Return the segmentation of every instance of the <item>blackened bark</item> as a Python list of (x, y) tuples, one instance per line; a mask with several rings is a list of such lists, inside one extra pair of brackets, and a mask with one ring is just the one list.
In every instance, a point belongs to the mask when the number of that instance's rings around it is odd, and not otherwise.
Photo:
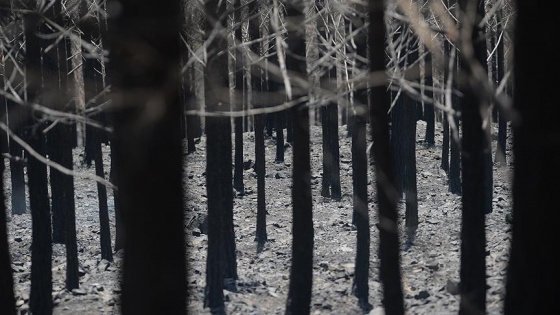
[(265, 174), (266, 174), (265, 161), (264, 130), (264, 114), (255, 115), (255, 170), (257, 174), (257, 212), (256, 235), (257, 244), (258, 248), (263, 248), (264, 244), (267, 240), (266, 219)]
[(416, 126), (418, 106), (418, 102), (414, 100), (406, 94), (400, 95), (404, 100), (404, 140), (402, 144), (403, 148), (404, 180), (405, 208), (406, 246), (411, 246), (414, 242), (416, 231), (418, 227), (418, 197), (416, 171)]
[[(106, 186), (98, 181), (97, 185), (99, 209), (100, 235), (101, 258), (109, 261), (113, 261), (110, 226)], [(95, 171), (96, 175), (102, 178), (105, 178), (101, 140), (97, 136), (94, 140), (95, 147), (94, 150), (96, 152), (94, 157)]]
[(293, 121), (292, 112), (290, 111), (286, 111), (286, 142), (290, 144), (293, 144)]
[[(244, 190), (243, 175), (243, 138), (245, 117), (233, 117), (234, 129), (234, 164), (233, 187), (239, 192), (243, 194)], [(233, 104), (231, 109), (237, 111), (244, 110), (247, 105), (248, 107), (247, 100), (247, 88), (245, 80), (246, 73), (245, 68), (245, 53), (236, 52), (235, 64), (234, 85), (235, 90), (243, 94), (243, 104)], [(247, 7), (243, 6), (242, 9), (242, 1), (240, 0), (235, 3), (236, 6), (235, 15), (237, 23), (242, 23), (243, 18), (247, 18)], [(238, 27), (235, 31), (236, 39), (241, 43), (243, 37), (242, 28)]]
[(321, 196), (330, 197), (334, 200), (341, 200), (340, 169), (340, 159), (338, 135), (338, 107), (336, 102), (330, 102), (322, 108), (321, 116), (322, 120), (323, 142), (322, 146), (323, 152), (323, 174)]
[(391, 110), (391, 116), (390, 114), (391, 124), (390, 141), (396, 176), (395, 179), (395, 186), (399, 197), (402, 197), (404, 193), (405, 175), (405, 155), (404, 151), (405, 135), (405, 105), (402, 95), (396, 100), (395, 104)]
[(234, 161), (234, 165), (233, 186), (239, 193), (243, 194), (244, 190), (243, 173), (244, 173), (243, 164), (243, 117), (235, 117), (234, 120), (235, 144)]
[[(231, 189), (231, 138), (222, 132), (222, 130), (231, 131), (231, 127), (229, 118), (208, 116), (206, 119), (206, 130), (207, 144), (206, 148), (207, 158), (206, 176), (208, 203), (208, 250), (206, 264), (206, 282), (204, 302), (204, 307), (210, 308), (212, 313), (220, 313), (224, 311), (223, 288), (224, 290), (224, 276), (226, 267), (225, 242), (225, 220), (227, 203), (224, 197)], [(227, 151), (229, 145), (230, 151)]]
[[(79, 266), (76, 233), (74, 187), (73, 177), (62, 173), (51, 167), (50, 172), (50, 179), (52, 198), (53, 242), (65, 243), (66, 250), (66, 289), (70, 291), (79, 287)], [(56, 42), (52, 39), (43, 41), (43, 67), (42, 71), (45, 90), (44, 104), (51, 108), (67, 112), (71, 112), (73, 108), (70, 101), (72, 97), (71, 84), (67, 74), (71, 68), (69, 62), (71, 53), (69, 40), (60, 40)], [(68, 169), (72, 170), (74, 164), (72, 150), (72, 138), (71, 125), (63, 124), (56, 124), (47, 135), (48, 152), (50, 159)], [(53, 6), (47, 13), (52, 20), (59, 25), (67, 25), (68, 21), (64, 19), (61, 1), (55, 1)], [(51, 45), (56, 45), (56, 49), (47, 52), (45, 48)], [(52, 97), (46, 87), (53, 91), (56, 97)], [(45, 26), (45, 33), (50, 33)]]
[[(103, 89), (103, 84), (101, 75), (102, 71), (101, 64), (97, 57), (89, 52), (83, 47), (83, 55), (85, 55), (82, 68), (83, 68), (84, 87), (86, 110), (94, 108), (102, 103), (102, 99), (99, 94)], [(86, 124), (85, 133), (84, 162), (89, 168), (95, 160), (97, 146), (96, 142), (101, 136), (98, 129)], [(89, 16), (83, 24), (89, 25), (81, 38), (86, 42), (96, 44), (100, 37), (100, 30), (98, 26), (97, 19), (93, 16)], [(98, 120), (101, 120), (101, 115), (95, 115)], [(87, 12), (87, 7), (81, 10)], [(90, 116), (88, 118), (94, 118)]]
[(545, 1), (516, 1), (517, 14), (514, 35), (514, 83), (513, 107), (520, 119), (512, 121), (513, 133), (513, 149), (515, 165), (513, 173), (513, 225), (511, 249), (506, 279), (506, 293), (503, 312), (507, 315), (548, 313), (557, 307), (558, 298), (555, 289), (560, 277), (557, 258), (549, 252), (556, 246), (559, 220), (557, 197), (560, 190), (560, 169), (557, 162), (560, 151), (559, 138), (560, 134), (557, 121), (557, 85), (554, 79), (556, 71), (550, 71), (558, 68), (556, 47), (558, 39), (552, 39), (545, 33), (536, 31), (540, 29), (556, 29), (558, 25), (558, 16), (551, 10), (542, 10)]
[[(461, 123), (458, 115), (453, 115), (453, 121), (457, 130), (450, 130), (450, 157), (448, 177), (449, 191), (454, 194), (461, 195), (461, 151), (460, 144), (454, 135), (456, 131), (458, 134)], [(452, 104), (451, 106), (455, 112), (460, 112), (462, 107), (463, 98), (453, 92), (452, 99)], [(456, 78), (461, 75), (460, 65), (461, 67), (460, 55), (456, 55), (457, 73)], [(454, 90), (459, 88), (454, 80), (453, 88)]]
[[(28, 180), (32, 221), (31, 270), (30, 311), (35, 314), (52, 314), (52, 265), (51, 258), (52, 254), (51, 217), (48, 190), (47, 168), (45, 164), (30, 155), (28, 161)], [(26, 40), (25, 59), (25, 69), (27, 84), (27, 95), (29, 101), (38, 102), (41, 91), (41, 43), (36, 34), (43, 22), (38, 13), (31, 11), (24, 16), (24, 24)], [(44, 136), (42, 132), (44, 126), (34, 121), (30, 112), (28, 112), (26, 129), (25, 131), (27, 143), (39, 154), (45, 156), (46, 152), (46, 145)]]
[[(497, 11), (497, 14), (496, 18), (498, 22), (496, 38), (497, 44), (495, 55), (495, 62), (494, 62), (496, 70), (495, 75), (495, 83), (497, 87), (503, 79), (505, 74), (505, 65), (504, 36), (500, 39), (497, 37), (501, 36), (504, 31), (503, 23), (503, 14), (501, 9)], [(506, 152), (507, 128), (507, 119), (504, 112), (498, 111), (498, 138), (495, 159), (498, 165), (503, 166), (507, 165)]]
[(266, 134), (267, 138), (271, 138), (273, 135), (274, 123), (275, 119), (274, 117), (274, 113), (270, 113), (266, 114), (265, 122), (266, 128)]
[(293, 204), (292, 249), (292, 258), (287, 305), (285, 314), (309, 314), (310, 310), (313, 272), (312, 268), (313, 262), (313, 250), (314, 238), (311, 190), (310, 140), (309, 119), (309, 108), (302, 104), (293, 108), (294, 123), (293, 172), (292, 200)]
[[(370, 118), (375, 162), (376, 185), (378, 202), (379, 232), (380, 241), (378, 252), (380, 263), (380, 279), (383, 286), (383, 304), (386, 314), (404, 314), (404, 304), (400, 270), (399, 239), (397, 215), (397, 207), (398, 195), (395, 185), (395, 174), (389, 135), (389, 120), (388, 111), (390, 107), (390, 100), (386, 86), (377, 86), (371, 88)], [(369, 71), (386, 71), (385, 60), (378, 56), (385, 56), (386, 31), (384, 18), (385, 2), (381, 0), (369, 0), (369, 14), (370, 22), (368, 30), (370, 45), (369, 58), (370, 62)]]
[[(232, 130), (230, 118), (226, 116), (206, 117), (207, 155), (206, 175), (208, 203), (209, 239), (213, 233), (212, 249), (209, 242), (207, 264), (207, 283), (205, 305), (213, 311), (223, 309), (223, 294), (217, 292), (225, 288), (235, 291), (235, 281), (238, 277), (237, 271), (235, 235), (233, 223), (232, 154), (232, 140), (231, 136)], [(205, 80), (205, 95), (207, 111), (212, 112), (228, 112), (230, 108), (217, 100), (215, 93), (212, 93), (212, 82), (225, 82), (227, 87), (228, 74), (226, 70), (228, 62), (226, 55), (209, 55)], [(224, 12), (225, 4), (214, 0), (206, 3), (206, 14), (215, 14), (220, 17)], [(227, 42), (223, 39), (213, 41), (212, 49), (221, 50), (227, 49)], [(214, 21), (208, 16), (206, 27), (207, 36), (215, 29)], [(210, 230), (210, 220), (214, 222)], [(220, 272), (215, 268), (222, 268)], [(214, 258), (218, 261), (210, 261)]]
[[(9, 148), (11, 157), (10, 162), (10, 174), (12, 194), (10, 199), (11, 203), (11, 210), (12, 214), (22, 214), (26, 213), (26, 197), (25, 192), (26, 190), (24, 169), (26, 164), (23, 159), (23, 149), (19, 144), (14, 141), (9, 141)], [(8, 109), (10, 117), (10, 121), (14, 119), (18, 121), (15, 111), (11, 110), (13, 107), (20, 107), (9, 100), (8, 101)], [(22, 132), (20, 126), (16, 127), (15, 126), (11, 128), (18, 136), (22, 137)], [(21, 124), (21, 120), (20, 122), (17, 124)]]
[[(11, 196), (10, 200), (11, 204), (11, 210), (12, 214), (22, 214), (26, 213), (26, 190), (24, 169), (26, 164), (24, 160), (23, 148), (16, 141), (9, 141), (8, 148), (11, 156), (10, 161)], [(13, 132), (19, 137), (23, 137), (23, 131), (22, 127), (26, 117), (25, 109), (10, 99), (6, 99), (8, 125)], [(10, 50), (12, 54), (23, 53), (19, 51), (19, 44), (15, 37), (17, 35), (7, 32), (14, 37), (9, 37), (4, 44), (8, 46), (8, 42), (13, 42), (15, 46), (5, 48)], [(23, 85), (24, 75), (18, 71), (18, 75), (13, 78), (12, 86)], [(6, 58), (5, 65), (5, 69), (16, 68), (15, 61), (11, 58)], [(10, 1), (10, 10), (12, 5)], [(6, 76), (4, 80), (8, 77)]]
[[(264, 140), (265, 136), (265, 120), (267, 116), (264, 114), (258, 114), (254, 116), (255, 130), (255, 171), (257, 175), (257, 215), (256, 230), (257, 252), (261, 252), (264, 248), (264, 246), (268, 239), (266, 225), (267, 216), (266, 205), (266, 192), (265, 185), (266, 165), (265, 144)], [(266, 14), (269, 9), (266, 3), (261, 3), (252, 9), (259, 11), (261, 19), (252, 19), (250, 22), (250, 30), (252, 30), (251, 38), (265, 37), (269, 35), (268, 18)], [(253, 88), (256, 92), (269, 92), (269, 84), (265, 70), (261, 68), (258, 76), (252, 76)], [(269, 45), (267, 41), (254, 45), (253, 50), (260, 52), (260, 56), (264, 56), (268, 55)]]
[(442, 125), (442, 134), (443, 132), (442, 145), (441, 167), (445, 172), (449, 172), (449, 155), (450, 147), (449, 149), (450, 139), (450, 131), (449, 127), (448, 116), (446, 112), (443, 112)]
[[(117, 184), (126, 236), (125, 240), (122, 282), (122, 314), (184, 314), (186, 310), (186, 260), (184, 228), (182, 147), (179, 120), (181, 116), (180, 95), (180, 58), (179, 35), (182, 24), (180, 4), (177, 0), (161, 2), (156, 5), (149, 1), (119, 1), (120, 15), (109, 17), (111, 33), (109, 33), (114, 95), (121, 96), (114, 99), (115, 164), (118, 169)], [(145, 49), (128, 49), (132, 47), (149, 47), (149, 54), (144, 54)], [(144, 115), (155, 111), (158, 115)]]
[[(368, 300), (369, 298), (369, 275), (370, 241), (369, 214), (368, 206), (367, 186), (367, 170), (368, 160), (366, 150), (366, 118), (368, 114), (367, 107), (367, 102), (360, 102), (359, 105), (355, 105), (352, 135), (352, 164), (353, 170), (352, 174), (353, 184), (353, 220), (357, 230), (357, 235), (356, 256), (354, 278), (352, 287), (353, 293), (358, 299), (360, 307), (365, 311), (369, 311), (372, 307)], [(364, 95), (359, 99), (367, 101), (367, 90), (358, 92)]]
[[(0, 277), (0, 299), (3, 303), (0, 303), (0, 314), (11, 315), (16, 315), (13, 277), (12, 272), (9, 245), (7, 235), (7, 224), (6, 209), (4, 193), (4, 181), (0, 181), (0, 273), (3, 277)], [(0, 176), (3, 176), (5, 168), (4, 159), (0, 163)], [(5, 134), (2, 134), (1, 142), (5, 143)]]
[[(424, 140), (425, 144), (430, 147), (435, 145), (435, 109), (434, 104), (425, 102), (424, 105), (424, 118), (426, 122), (426, 128)], [(430, 99), (433, 99), (434, 95), (433, 77), (432, 74), (433, 72), (432, 57), (430, 52), (425, 58), (425, 66), (430, 70), (425, 70), (430, 72), (425, 74), (425, 96)]]
[[(486, 310), (486, 253), (485, 217), (484, 212), (485, 208), (485, 130), (483, 129), (481, 111), (487, 107), (486, 100), (480, 96), (480, 92), (474, 84), (472, 80), (464, 82), (460, 88), (465, 96), (462, 111), (462, 183), (462, 205), (460, 286), (460, 293), (461, 297), (459, 314), (484, 314)], [(484, 1), (478, 0), (459, 0), (459, 7), (462, 12), (470, 12), (471, 14), (461, 14), (460, 21), (471, 19), (470, 23), (464, 23), (464, 25), (473, 25), (471, 41), (474, 46), (474, 57), (477, 62), (484, 64), (486, 57), (485, 41), (478, 37), (484, 35), (478, 24), (484, 13)], [(466, 76), (472, 76), (473, 72), (469, 63), (463, 60), (460, 65)], [(476, 19), (472, 20), (472, 13), (476, 13)], [(478, 7), (476, 11), (472, 10), (473, 6)]]
[[(449, 162), (450, 140), (450, 131), (448, 117), (448, 113), (444, 111), (442, 123), (443, 127), (442, 152), (442, 158), (441, 167), (444, 171), (448, 173), (450, 167)], [(444, 95), (444, 99), (446, 99), (447, 89), (452, 87), (447, 85), (451, 74), (452, 67), (450, 66), (451, 62), (446, 62), (450, 59), (451, 53), (451, 44), (449, 40), (445, 39), (443, 45), (444, 61), (443, 66), (444, 70), (443, 83), (443, 87), (442, 91)]]

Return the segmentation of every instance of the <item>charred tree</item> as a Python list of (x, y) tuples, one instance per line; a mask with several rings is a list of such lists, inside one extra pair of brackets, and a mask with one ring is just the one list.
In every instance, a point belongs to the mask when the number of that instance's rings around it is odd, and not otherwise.
[(118, 170), (117, 183), (122, 216), (126, 234), (122, 278), (122, 314), (184, 314), (186, 310), (186, 263), (182, 177), (183, 173), (180, 126), (181, 108), (179, 101), (180, 95), (180, 75), (178, 70), (180, 63), (179, 33), (183, 24), (179, 1), (166, 1), (155, 5), (149, 1), (131, 1), (126, 0), (108, 4), (120, 6), (119, 15), (109, 15), (109, 36), (113, 93), (118, 97), (114, 99), (115, 165)]
[[(66, 248), (66, 287), (69, 291), (79, 287), (79, 267), (75, 217), (74, 184), (73, 177), (50, 167), (51, 200), (53, 231), (53, 243), (64, 243)], [(51, 39), (42, 41), (42, 71), (44, 92), (42, 96), (43, 105), (65, 112), (73, 112), (73, 107), (71, 100), (71, 84), (67, 75), (71, 67), (68, 63), (70, 52), (70, 43), (66, 40), (59, 40)], [(72, 170), (74, 165), (72, 151), (72, 125), (58, 123), (47, 134), (47, 152), (51, 160), (61, 165), (67, 169)], [(59, 25), (68, 26), (60, 1), (55, 1), (52, 8), (46, 12), (48, 17)], [(52, 32), (43, 26), (43, 33), (48, 34)], [(55, 49), (47, 50), (50, 45), (56, 45)]]
[[(481, 113), (486, 111), (488, 106), (487, 98), (481, 95), (481, 88), (476, 85), (477, 80), (470, 79), (461, 81), (460, 88), (464, 96), (464, 102), (462, 108), (462, 158), (461, 162), (462, 172), (462, 215), (461, 238), (460, 294), (461, 298), (459, 314), (484, 314), (486, 310), (486, 266), (485, 203), (485, 165), (486, 135), (483, 126)], [(460, 17), (461, 27), (473, 27), (469, 30), (462, 30), (470, 33), (469, 43), (461, 43), (461, 45), (473, 45), (474, 49), (468, 59), (464, 57), (461, 63), (462, 78), (473, 77), (480, 74), (473, 71), (474, 65), (472, 59), (480, 65), (486, 61), (486, 43), (480, 36), (484, 36), (484, 30), (480, 28), (480, 21), (484, 15), (484, 1), (478, 0), (459, 0)], [(487, 78), (478, 78), (478, 81), (487, 80)]]
[[(496, 86), (499, 86), (505, 75), (505, 66), (504, 35), (503, 14), (501, 9), (497, 11), (497, 22), (496, 49), (494, 62), (496, 71), (494, 77)], [(503, 166), (507, 165), (506, 152), (507, 128), (507, 120), (506, 113), (498, 110), (498, 138), (495, 159), (498, 165)]]
[(312, 275), (314, 234), (312, 217), (311, 179), (309, 117), (309, 110), (305, 104), (301, 104), (293, 109), (294, 124), (293, 173), (292, 200), (293, 204), (292, 249), (292, 257), (287, 305), (285, 314), (309, 314), (310, 310), (312, 286)]
[[(423, 115), (426, 122), (426, 128), (424, 140), (425, 144), (429, 147), (435, 146), (435, 109), (433, 103), (424, 102), (424, 111)], [(425, 96), (429, 99), (433, 99), (434, 95), (434, 91), (433, 76), (432, 77), (433, 70), (432, 57), (431, 53), (428, 53), (424, 60), (425, 60), (425, 66), (427, 69), (425, 75), (425, 79), (424, 83), (425, 87)]]
[[(244, 156), (243, 139), (245, 116), (233, 117), (234, 131), (234, 165), (233, 186), (238, 192), (242, 194), (244, 193), (243, 171), (243, 160)], [(248, 94), (245, 77), (247, 75), (245, 61), (246, 63), (246, 54), (236, 47), (232, 47), (235, 58), (232, 60), (234, 63), (234, 89), (243, 93), (243, 101), (241, 104), (233, 103), (232, 110), (237, 111), (241, 111), (245, 109), (247, 105), (247, 96)], [(235, 11), (234, 9), (236, 23), (243, 24), (244, 20), (248, 18), (248, 11), (242, 0), (237, 0)], [(238, 27), (235, 31), (236, 40), (239, 42), (243, 41), (242, 27)]]
[(513, 108), (518, 119), (512, 120), (513, 132), (513, 149), (515, 165), (513, 172), (513, 226), (510, 255), (506, 279), (506, 293), (503, 312), (507, 315), (548, 313), (557, 307), (557, 296), (555, 289), (560, 277), (557, 260), (550, 252), (557, 242), (558, 211), (557, 196), (560, 187), (559, 183), (560, 169), (556, 161), (560, 150), (560, 146), (557, 140), (560, 134), (557, 122), (557, 86), (554, 79), (558, 63), (555, 50), (557, 39), (553, 39), (538, 30), (547, 29), (554, 29), (558, 27), (558, 18), (554, 11), (542, 9), (546, 1), (515, 1), (518, 13), (514, 30), (514, 84), (516, 88), (513, 97)]
[[(28, 159), (28, 181), (32, 222), (31, 269), (30, 311), (35, 314), (52, 314), (53, 305), (52, 298), (52, 264), (51, 260), (52, 252), (51, 217), (48, 190), (47, 166), (31, 154)], [(40, 101), (42, 80), (41, 73), (41, 43), (37, 34), (41, 27), (43, 20), (34, 6), (27, 9), (31, 10), (24, 15), (24, 27), (26, 40), (25, 57), (25, 72), (27, 84), (27, 100), (36, 103)], [(24, 134), (28, 144), (39, 155), (46, 156), (46, 145), (43, 133), (44, 125), (34, 120), (31, 111), (28, 111)]]
[[(285, 314), (310, 314), (311, 301), (313, 278), (313, 261), (314, 239), (312, 195), (311, 186), (310, 135), (310, 121), (308, 104), (301, 103), (291, 108), (291, 116), (293, 120), (293, 156), (292, 179), (292, 254), (288, 294)], [(288, 69), (307, 77), (306, 51), (313, 48), (309, 47), (313, 41), (312, 39), (306, 43), (306, 36), (293, 31), (288, 33), (288, 46), (287, 57)], [(291, 6), (288, 10), (288, 15), (297, 15), (299, 11)], [(308, 2), (305, 8), (305, 16), (309, 15), (313, 10)], [(307, 24), (305, 35), (308, 35), (309, 28)], [(278, 6), (276, 1), (273, 6)]]
[[(228, 86), (228, 67), (227, 56), (217, 52), (227, 50), (227, 43), (225, 38), (217, 38), (212, 41), (210, 48), (216, 53), (209, 55), (206, 70), (205, 85), (206, 111), (223, 115), (207, 116), (205, 122), (205, 129), (207, 141), (206, 151), (207, 155), (206, 172), (206, 179), (208, 202), (208, 252), (206, 264), (206, 284), (204, 302), (204, 306), (210, 308), (212, 313), (219, 314), (224, 312), (223, 289), (235, 289), (235, 281), (238, 277), (237, 272), (235, 245), (235, 234), (233, 226), (232, 156), (231, 122), (227, 114), (231, 109), (227, 104), (219, 101), (220, 93), (213, 90), (219, 86)], [(217, 1), (211, 1), (206, 4), (207, 21), (206, 26), (206, 36), (210, 35), (220, 21), (216, 17), (222, 17), (225, 10), (224, 4)]]
[[(450, 156), (448, 177), (449, 191), (454, 194), (461, 195), (461, 148), (459, 134), (459, 130), (461, 123), (458, 114), (461, 111), (463, 100), (457, 93), (453, 93), (451, 99), (452, 102), (451, 107), (456, 113), (452, 116), (455, 128), (456, 129), (450, 130)], [(461, 67), (461, 63), (459, 55), (456, 56), (453, 69), (456, 69), (457, 77), (462, 75), (460, 67)], [(453, 90), (457, 90), (459, 88), (456, 83), (458, 81), (454, 81)]]
[(355, 268), (353, 284), (353, 293), (358, 299), (359, 306), (365, 311), (369, 311), (372, 307), (368, 300), (369, 298), (369, 271), (370, 249), (370, 237), (367, 182), (367, 173), (368, 160), (366, 150), (366, 118), (368, 114), (367, 108), (368, 104), (367, 90), (360, 92), (362, 102), (354, 105), (353, 129), (351, 133), (352, 137), (352, 161), (353, 205), (353, 220), (357, 230), (357, 238)]
[[(257, 217), (256, 230), (257, 252), (261, 252), (264, 248), (264, 246), (268, 239), (266, 225), (266, 218), (267, 214), (266, 207), (266, 200), (265, 177), (266, 173), (265, 142), (264, 143), (265, 134), (266, 114), (258, 114), (254, 116), (255, 130), (255, 171), (257, 175)], [(258, 5), (258, 9), (261, 17), (259, 20), (250, 20), (250, 29), (254, 32), (259, 31), (262, 38), (268, 36), (270, 32), (269, 27), (269, 22), (266, 17), (270, 9), (269, 2), (263, 2)], [(253, 78), (253, 87), (256, 92), (269, 92), (269, 84), (265, 70), (261, 68), (258, 76)], [(263, 57), (267, 55), (270, 47), (268, 41), (262, 41), (259, 47), (254, 47), (254, 50), (260, 51), (260, 56)], [(260, 22), (258, 27), (256, 22)]]
[[(398, 197), (395, 185), (395, 173), (391, 150), (388, 112), (390, 107), (390, 100), (388, 92), (384, 85), (371, 87), (370, 119), (373, 145), (373, 151), (375, 162), (375, 170), (378, 205), (378, 216), (380, 220), (378, 224), (380, 241), (378, 251), (380, 262), (380, 279), (383, 286), (383, 304), (386, 314), (404, 314), (404, 304), (400, 268), (400, 254), (397, 207)], [(385, 52), (386, 34), (385, 18), (384, 13), (386, 3), (382, 0), (369, 0), (369, 16), (370, 22), (368, 30), (368, 36), (370, 45), (369, 56), (369, 70), (373, 72), (386, 70)]]
[[(26, 157), (22, 147), (15, 141), (8, 141), (8, 148), (10, 156), (10, 170), (11, 192), (10, 201), (12, 214), (23, 214), (27, 212), (27, 203), (25, 177)], [(5, 76), (3, 79), (7, 83), (7, 79), (11, 77), (11, 84), (13, 87), (24, 86), (24, 73), (19, 70), (23, 68), (18, 62), (16, 56), (24, 53), (24, 50), (20, 48), (20, 43), (17, 37), (21, 29), (21, 23), (13, 20), (16, 19), (11, 0), (8, 7), (11, 14), (7, 14), (2, 17), (9, 21), (14, 21), (13, 25), (15, 27), (10, 31), (6, 31), (6, 39), (2, 44), (10, 51), (14, 58), (6, 58), (4, 65)], [(13, 132), (19, 137), (23, 137), (23, 124), (26, 117), (25, 109), (10, 98), (6, 98), (6, 104), (8, 125)], [(24, 90), (16, 89), (20, 97), (23, 99)]]

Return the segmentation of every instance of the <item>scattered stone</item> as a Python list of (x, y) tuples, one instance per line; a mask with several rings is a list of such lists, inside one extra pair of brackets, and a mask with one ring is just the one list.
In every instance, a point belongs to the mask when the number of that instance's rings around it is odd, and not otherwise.
[(459, 290), (459, 283), (450, 279), (448, 279), (445, 287), (446, 291), (452, 295), (457, 295), (460, 293)]
[(98, 271), (101, 272), (106, 271), (110, 264), (110, 262), (104, 259), (102, 259), (99, 263), (97, 267), (98, 267)]
[(75, 295), (86, 295), (87, 293), (84, 289), (78, 288), (74, 288), (76, 289), (72, 289), (72, 294)]
[(439, 269), (439, 265), (438, 261), (434, 260), (433, 260), (426, 262), (426, 267), (431, 270), (435, 271)]
[(429, 297), (431, 295), (425, 290), (423, 290), (418, 293), (419, 294), (414, 295), (414, 298), (417, 299), (425, 299)]

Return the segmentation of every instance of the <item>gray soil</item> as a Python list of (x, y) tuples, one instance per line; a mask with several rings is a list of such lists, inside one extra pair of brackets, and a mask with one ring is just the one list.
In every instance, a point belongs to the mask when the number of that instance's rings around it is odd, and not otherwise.
[[(414, 245), (409, 250), (402, 246), (401, 259), (404, 297), (407, 314), (457, 314), (459, 306), (459, 297), (456, 293), (456, 286), (459, 279), (460, 257), (461, 197), (448, 193), (447, 176), (441, 169), (441, 130), (438, 123), (436, 131), (436, 147), (427, 147), (422, 144), (425, 123), (419, 121), (417, 137), (417, 172), (420, 221)], [(275, 139), (266, 139), (267, 166), (266, 186), (268, 242), (261, 253), (257, 253), (255, 238), (256, 208), (256, 176), (253, 169), (246, 170), (244, 179), (246, 194), (234, 198), (234, 215), (239, 279), (236, 292), (225, 291), (227, 314), (284, 314), (288, 289), (291, 251), (291, 148), (287, 146), (285, 163), (275, 163)], [(352, 176), (350, 142), (344, 125), (340, 130), (342, 200), (338, 202), (320, 196), (322, 166), (321, 127), (312, 127), (312, 173), (315, 244), (314, 251), (312, 314), (363, 314), (352, 292), (356, 237), (356, 229), (351, 225), (352, 211)], [(95, 181), (78, 176), (75, 180), (76, 213), (80, 267), (80, 289), (70, 293), (64, 289), (65, 269), (65, 250), (63, 245), (55, 244), (53, 248), (53, 299), (55, 303), (54, 314), (119, 314), (119, 272), (122, 260), (122, 252), (115, 253), (115, 262), (110, 263), (100, 259), (97, 189)], [(203, 224), (206, 210), (205, 161), (205, 141), (202, 137), (195, 154), (185, 155), (186, 227), (189, 271), (188, 284), (188, 314), (210, 314), (210, 310), (203, 307), (207, 242)], [(505, 273), (508, 259), (511, 231), (504, 217), (511, 212), (511, 163), (506, 167), (494, 166), (493, 213), (486, 215), (487, 263), (487, 314), (502, 314)], [(28, 213), (23, 215), (12, 215), (8, 226), (18, 310), (23, 314), (29, 312), (31, 219)], [(370, 297), (369, 301), (374, 307), (370, 314), (382, 314), (382, 289), (379, 278), (377, 211), (374, 183), (374, 173), (370, 164), (368, 189), (371, 197), (369, 201), (371, 237), (370, 275), (369, 279)], [(244, 137), (245, 161), (254, 160), (253, 134), (247, 133)], [(78, 148), (75, 152), (75, 171), (93, 173), (95, 169), (82, 166)], [(112, 233), (114, 238), (114, 216), (112, 194), (108, 193)], [(10, 195), (8, 169), (4, 175), (7, 199)], [(109, 171), (108, 147), (104, 147), (106, 161), (105, 170)], [(400, 231), (402, 236), (404, 229), (401, 222)], [(404, 215), (401, 207), (401, 221)]]

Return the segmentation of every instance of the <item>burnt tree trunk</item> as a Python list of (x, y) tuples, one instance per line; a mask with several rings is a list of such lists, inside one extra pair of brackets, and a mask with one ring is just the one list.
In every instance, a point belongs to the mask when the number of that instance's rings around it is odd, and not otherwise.
[[(121, 96), (114, 99), (115, 165), (118, 170), (117, 183), (122, 216), (126, 234), (122, 278), (122, 314), (184, 314), (186, 310), (186, 259), (184, 227), (182, 145), (180, 130), (181, 107), (179, 102), (180, 94), (180, 57), (179, 34), (183, 24), (179, 1), (166, 1), (155, 5), (149, 1), (119, 1), (120, 15), (109, 17), (111, 57), (114, 95)], [(146, 116), (155, 110), (159, 115)], [(141, 48), (131, 50), (131, 46)], [(151, 52), (144, 55), (147, 48)]]
[[(486, 259), (485, 210), (485, 147), (486, 136), (483, 128), (481, 112), (485, 111), (488, 105), (486, 97), (480, 94), (481, 89), (474, 84), (475, 80), (465, 80), (460, 87), (464, 95), (464, 105), (462, 109), (462, 178), (462, 205), (460, 284), (459, 288), (461, 297), (459, 314), (484, 314), (486, 310)], [(484, 35), (483, 31), (478, 27), (480, 19), (484, 16), (484, 1), (478, 0), (459, 0), (459, 7), (462, 12), (469, 12), (470, 14), (460, 14), (459, 21), (471, 20), (462, 25), (473, 25), (471, 42), (474, 46), (474, 56), (469, 56), (482, 64), (486, 61), (486, 42), (479, 37)], [(461, 66), (466, 76), (473, 76), (472, 65), (462, 59)]]
[(516, 88), (513, 97), (513, 107), (520, 119), (512, 121), (514, 140), (513, 144), (515, 167), (513, 173), (513, 228), (510, 255), (506, 279), (506, 294), (504, 304), (504, 314), (508, 315), (549, 313), (557, 307), (558, 297), (556, 287), (560, 278), (560, 273), (557, 267), (558, 259), (550, 252), (557, 244), (557, 228), (559, 223), (557, 196), (560, 189), (560, 169), (557, 162), (560, 152), (557, 107), (558, 89), (555, 79), (557, 72), (550, 69), (559, 69), (556, 49), (557, 39), (549, 37), (542, 29), (557, 29), (559, 19), (553, 10), (543, 10), (546, 1), (516, 1), (517, 14), (514, 36), (514, 84)]
[[(30, 311), (35, 314), (52, 314), (53, 305), (52, 298), (52, 264), (51, 260), (52, 252), (51, 216), (48, 189), (47, 166), (30, 154), (28, 161), (28, 179), (32, 225), (31, 268)], [(28, 101), (35, 102), (40, 102), (42, 81), (41, 72), (41, 43), (37, 33), (40, 29), (43, 21), (33, 6), (24, 17), (24, 24), (26, 40), (25, 59), (25, 71), (27, 83), (27, 93)], [(42, 123), (34, 121), (31, 111), (28, 111), (27, 122), (25, 132), (27, 142), (34, 151), (42, 156), (46, 156), (46, 143), (42, 131), (44, 127)]]
[[(380, 261), (379, 277), (383, 286), (383, 304), (386, 314), (404, 314), (404, 303), (400, 267), (400, 255), (397, 207), (398, 197), (395, 193), (395, 173), (390, 142), (389, 119), (388, 113), (390, 106), (389, 93), (384, 85), (371, 87), (370, 118), (375, 166), (376, 185), (378, 202), (378, 216), (380, 221), (377, 225), (379, 229), (379, 241), (378, 254)], [(382, 0), (368, 0), (370, 22), (368, 30), (368, 36), (370, 44), (369, 58), (370, 62), (369, 71), (386, 71), (385, 58), (379, 58), (385, 55), (386, 32), (384, 12), (386, 3)]]

